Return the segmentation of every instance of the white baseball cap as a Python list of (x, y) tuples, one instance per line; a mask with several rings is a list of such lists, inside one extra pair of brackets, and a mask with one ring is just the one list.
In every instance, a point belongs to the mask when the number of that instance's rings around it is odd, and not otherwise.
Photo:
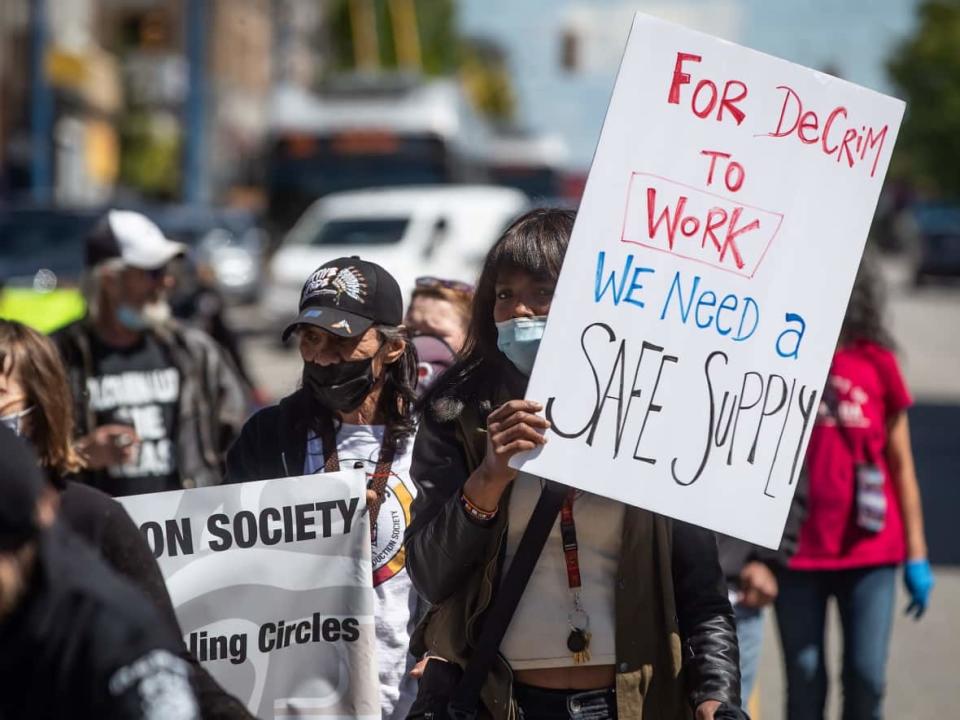
[(186, 253), (187, 248), (184, 244), (169, 240), (155, 223), (142, 214), (135, 211), (109, 210), (87, 237), (86, 254), (86, 266), (92, 267), (110, 259), (119, 258), (128, 266), (144, 270), (157, 270), (170, 263), (173, 259)]

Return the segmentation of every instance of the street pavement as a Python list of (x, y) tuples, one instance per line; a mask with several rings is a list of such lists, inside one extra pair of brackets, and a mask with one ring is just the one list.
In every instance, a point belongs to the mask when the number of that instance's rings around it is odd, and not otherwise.
[[(954, 708), (960, 661), (960, 547), (955, 530), (960, 504), (960, 323), (960, 285), (911, 286), (909, 269), (903, 261), (884, 261), (882, 270), (888, 284), (889, 325), (896, 340), (907, 381), (918, 403), (910, 412), (915, 457), (923, 495), (928, 538), (937, 581), (928, 613), (918, 622), (903, 616), (907, 601), (902, 587), (898, 587), (897, 611), (890, 652), (886, 717), (896, 720), (938, 720), (960, 716)], [(279, 328), (266, 327), (255, 308), (236, 308), (231, 316), (235, 325), (246, 337), (246, 349), (252, 374), (266, 392), (277, 398), (297, 388), (301, 363), (295, 350), (279, 347)], [(758, 701), (754, 720), (776, 720), (783, 717), (784, 690), (780, 649), (773, 618), (768, 615), (764, 649), (758, 680)], [(828, 718), (839, 718), (839, 678), (841, 659), (838, 627), (833, 611), (828, 632), (830, 650), (827, 664), (832, 679)]]

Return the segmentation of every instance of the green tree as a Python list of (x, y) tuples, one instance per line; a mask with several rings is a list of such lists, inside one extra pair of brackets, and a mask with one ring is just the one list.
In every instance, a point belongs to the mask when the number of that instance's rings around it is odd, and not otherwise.
[(180, 161), (182, 150), (181, 131), (176, 117), (167, 112), (159, 111), (134, 110), (127, 113), (120, 120), (121, 155), (119, 184), (136, 190), (145, 197), (161, 200), (168, 200), (176, 197), (181, 185)]
[[(467, 39), (458, 34), (455, 0), (414, 0), (417, 33), (422, 65), (421, 71), (426, 77), (459, 74), (469, 97), (479, 112), (497, 120), (511, 120), (515, 107), (515, 98), (509, 72), (503, 52), (490, 41)], [(334, 0), (329, 9), (329, 33), (333, 59), (332, 68), (335, 72), (352, 71), (356, 66), (350, 0)], [(372, 0), (375, 21), (380, 70), (393, 71), (398, 68), (396, 41), (388, 0)]]
[(490, 41), (476, 39), (463, 42), (461, 53), (460, 76), (467, 93), (476, 108), (489, 118), (499, 121), (510, 121), (513, 117), (516, 105), (516, 99), (506, 58), (500, 47)]
[(894, 159), (893, 174), (909, 177), (919, 184), (930, 187), (946, 195), (960, 196), (960, 3), (955, 0), (927, 0), (918, 7), (917, 32), (898, 47), (888, 62), (889, 74), (899, 93), (907, 102), (907, 110), (898, 140), (898, 151)]
[[(457, 33), (454, 0), (415, 0), (416, 21), (424, 75), (442, 75), (455, 71), (459, 65), (460, 41)], [(334, 60), (333, 66), (335, 70), (351, 70), (355, 68), (355, 59), (351, 11), (351, 0), (336, 0), (329, 6), (330, 36)], [(384, 70), (396, 70), (398, 66), (392, 20), (387, 0), (373, 0), (373, 10), (375, 15), (380, 67)]]

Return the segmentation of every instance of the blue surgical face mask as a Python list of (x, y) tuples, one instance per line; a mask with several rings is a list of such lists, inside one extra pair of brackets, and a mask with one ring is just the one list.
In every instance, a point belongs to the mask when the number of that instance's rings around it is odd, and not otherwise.
[(142, 332), (152, 327), (156, 327), (169, 320), (171, 313), (169, 305), (164, 299), (148, 304), (137, 310), (125, 304), (119, 305), (116, 313), (118, 321), (127, 329), (134, 332)]
[(31, 406), (23, 410), (6, 415), (0, 417), (0, 424), (5, 426), (19, 436), (22, 435), (23, 425), (23, 418), (27, 416), (33, 411), (34, 407)]
[(120, 305), (117, 309), (116, 315), (118, 322), (128, 330), (135, 332), (140, 332), (147, 329), (148, 324), (142, 313), (127, 305)]
[(520, 372), (527, 376), (531, 373), (544, 331), (546, 323), (546, 316), (516, 318), (496, 324), (498, 335), (498, 348)]

